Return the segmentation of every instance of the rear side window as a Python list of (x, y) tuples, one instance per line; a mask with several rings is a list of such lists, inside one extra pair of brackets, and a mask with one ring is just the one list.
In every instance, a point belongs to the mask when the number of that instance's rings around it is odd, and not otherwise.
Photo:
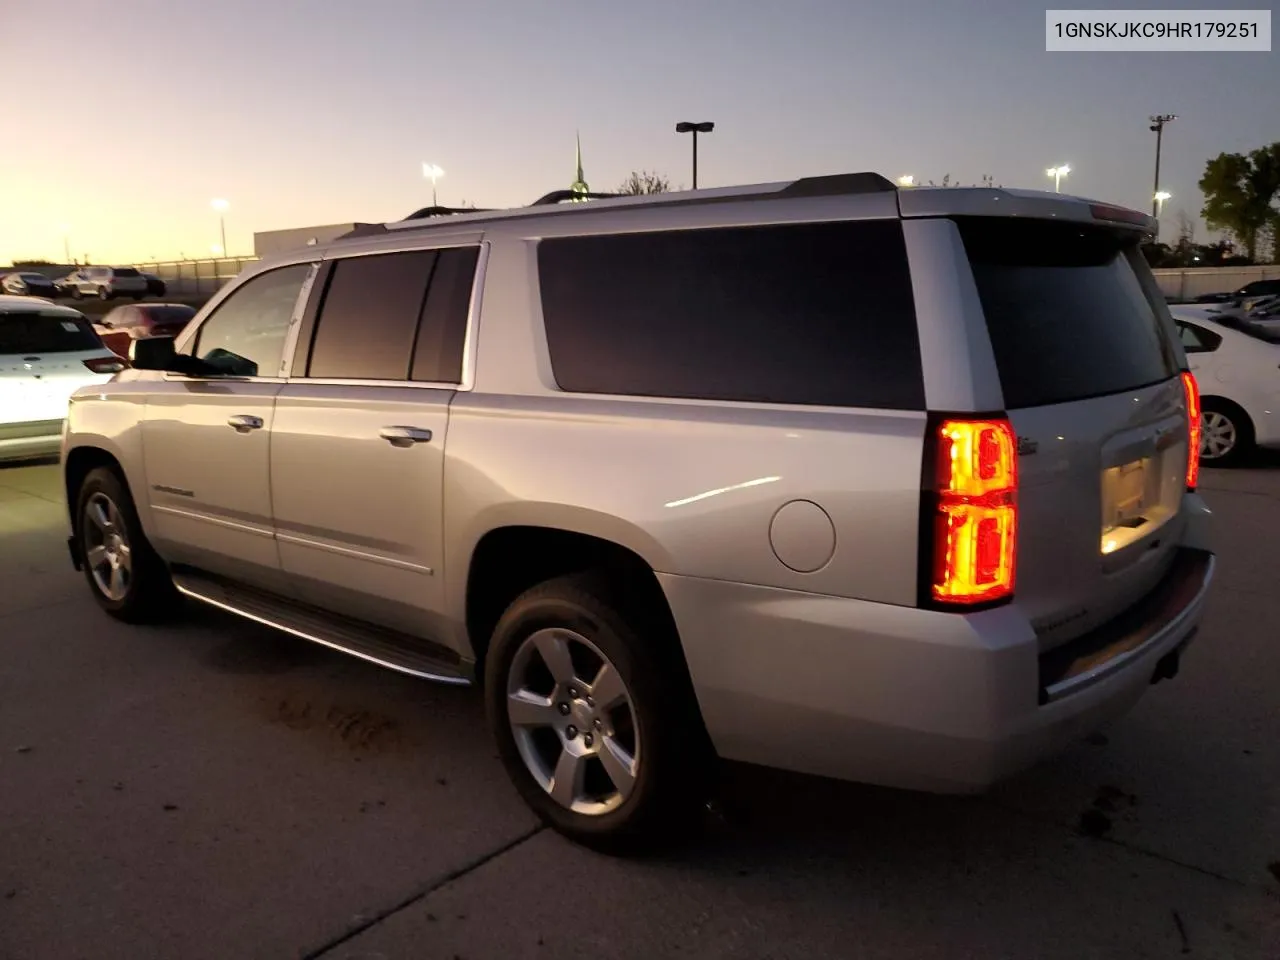
[(895, 409), (924, 409), (924, 396), (918, 338), (902, 230), (897, 220), (730, 228), (550, 239), (541, 242), (538, 254), (544, 320), (554, 375), (561, 390), (587, 393)]
[(101, 340), (84, 317), (71, 312), (37, 311), (0, 312), (0, 355), (39, 355), (66, 352), (88, 351), (102, 348)]
[(974, 274), (1003, 389), (1006, 408), (1018, 409), (1101, 396), (1160, 382), (1174, 375), (1180, 365), (1171, 333), (1157, 305), (1150, 274), (1133, 241), (1103, 228), (996, 218), (957, 220)]
[(1186, 353), (1214, 352), (1220, 345), (1222, 340), (1221, 336), (1206, 329), (1189, 323), (1178, 322), (1178, 327), (1182, 345)]
[(446, 383), (461, 382), (464, 341), (479, 250), (476, 246), (440, 251), (423, 311), (412, 364), (411, 376), (414, 381)]
[(133, 268), (114, 268), (113, 272), (116, 277), (134, 278), (140, 276), (139, 272)]
[(435, 251), (414, 251), (347, 258), (335, 262), (320, 312), (308, 370), (309, 377), (384, 380), (408, 380), (415, 333), (436, 258)]

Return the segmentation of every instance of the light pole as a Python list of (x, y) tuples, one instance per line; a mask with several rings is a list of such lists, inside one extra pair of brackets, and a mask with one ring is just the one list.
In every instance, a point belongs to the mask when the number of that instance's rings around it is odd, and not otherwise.
[(1171, 198), (1171, 194), (1163, 191), (1157, 191), (1154, 195), (1155, 206), (1154, 213), (1157, 219), (1161, 216), (1164, 202)]
[[(1169, 122), (1178, 118), (1175, 114), (1150, 115), (1150, 130), (1156, 133), (1156, 146), (1154, 184), (1153, 190), (1156, 197), (1160, 194), (1160, 165), (1163, 128)], [(1153, 215), (1158, 217), (1159, 199), (1153, 199)]]
[(1055, 192), (1060, 192), (1060, 187), (1061, 179), (1066, 176), (1071, 172), (1069, 165), (1063, 164), (1055, 167), (1048, 168), (1046, 172), (1048, 176), (1054, 179), (1054, 185)]
[(429, 164), (424, 162), (422, 165), (423, 176), (431, 181), (432, 189), (432, 206), (437, 206), (437, 179), (444, 175), (444, 171), (438, 166), (434, 164)]
[(676, 126), (676, 133), (692, 133), (692, 189), (697, 190), (697, 155), (698, 133), (711, 133), (714, 129), (714, 122), (678, 122)]
[(910, 175), (904, 175), (897, 178), (898, 185), (902, 187), (909, 187), (914, 186), (915, 180), (914, 176)]
[(65, 224), (61, 224), (59, 228), (63, 236), (64, 242), (64, 249), (65, 263), (68, 265), (73, 265), (70, 249), (69, 238), (69, 225)]
[(220, 226), (221, 248), (222, 255), (225, 256), (227, 248), (225, 234), (225, 213), (229, 206), (229, 202), (224, 199), (213, 199), (211, 203), (212, 208), (219, 213)]

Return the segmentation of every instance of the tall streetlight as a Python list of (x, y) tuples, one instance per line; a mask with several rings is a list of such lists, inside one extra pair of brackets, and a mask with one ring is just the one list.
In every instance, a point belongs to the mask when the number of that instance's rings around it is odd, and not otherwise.
[[(1160, 195), (1160, 164), (1163, 128), (1169, 122), (1178, 118), (1175, 114), (1150, 115), (1150, 130), (1156, 133), (1156, 147), (1154, 184), (1153, 191), (1155, 196)], [(1158, 216), (1159, 200), (1153, 198), (1153, 216)]]
[(59, 228), (63, 236), (64, 242), (64, 249), (65, 263), (68, 265), (73, 265), (70, 249), (69, 238), (69, 234), (70, 226), (64, 223)]
[(1164, 202), (1171, 198), (1171, 194), (1164, 191), (1157, 191), (1154, 195), (1155, 206), (1154, 213), (1157, 219), (1161, 216)]
[(697, 146), (699, 133), (711, 133), (714, 129), (714, 122), (678, 122), (676, 126), (676, 132), (681, 134), (686, 133), (692, 133), (692, 188), (697, 190), (697, 159), (698, 155)]
[(219, 213), (221, 245), (220, 245), (222, 253), (225, 257), (227, 247), (225, 233), (225, 213), (229, 206), (229, 202), (224, 199), (212, 199), (211, 204), (212, 208)]
[(1071, 172), (1069, 165), (1063, 164), (1055, 167), (1048, 168), (1046, 172), (1048, 176), (1054, 179), (1054, 185), (1055, 192), (1060, 192), (1060, 187), (1061, 179), (1066, 176)]
[(898, 185), (902, 187), (909, 187), (914, 186), (915, 182), (914, 176), (910, 175), (904, 175), (897, 178)]
[(431, 181), (432, 189), (432, 206), (437, 206), (437, 179), (445, 174), (443, 169), (434, 164), (429, 164), (424, 162), (422, 165), (423, 176)]

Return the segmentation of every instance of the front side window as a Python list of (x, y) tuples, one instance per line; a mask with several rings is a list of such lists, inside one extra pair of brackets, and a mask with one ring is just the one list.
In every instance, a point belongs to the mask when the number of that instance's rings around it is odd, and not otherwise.
[(241, 377), (271, 377), (279, 375), (285, 340), (300, 291), (312, 268), (308, 262), (270, 271), (250, 279), (231, 294), (200, 327), (194, 345), (194, 356), (210, 365), (217, 374)]

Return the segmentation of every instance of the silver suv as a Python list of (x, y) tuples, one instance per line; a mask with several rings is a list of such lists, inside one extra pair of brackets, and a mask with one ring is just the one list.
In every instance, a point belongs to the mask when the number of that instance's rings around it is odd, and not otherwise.
[(703, 800), (714, 757), (934, 792), (975, 792), (1125, 712), (1149, 684), (1174, 674), (1197, 625), (1214, 568), (1205, 502), (1197, 495), (1198, 395), (1170, 317), (1138, 249), (1156, 223), (1144, 214), (1061, 195), (991, 189), (901, 189), (871, 173), (738, 188), (570, 203), (554, 194), (525, 209), (444, 215), (437, 209), (257, 264), (221, 291), (177, 338), (134, 341), (133, 368), (73, 399), (63, 453), (72, 556), (104, 610), (128, 622), (159, 618), (181, 594), (417, 677), (481, 686), (501, 756), (523, 798), (554, 827), (583, 842), (619, 848), (661, 837)]

